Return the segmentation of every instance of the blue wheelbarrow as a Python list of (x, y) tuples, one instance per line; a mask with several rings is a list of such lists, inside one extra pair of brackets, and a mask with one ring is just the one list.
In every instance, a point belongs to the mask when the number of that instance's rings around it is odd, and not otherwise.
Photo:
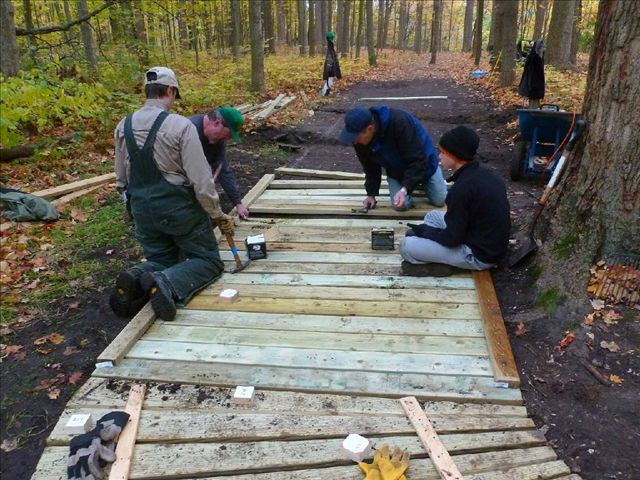
[(519, 181), (524, 176), (531, 176), (547, 180), (551, 177), (562, 154), (562, 146), (568, 138), (570, 132), (577, 121), (581, 118), (581, 114), (573, 112), (560, 112), (558, 105), (544, 104), (538, 109), (518, 109), (521, 137), (516, 141), (513, 155), (510, 166), (510, 176), (513, 181)]

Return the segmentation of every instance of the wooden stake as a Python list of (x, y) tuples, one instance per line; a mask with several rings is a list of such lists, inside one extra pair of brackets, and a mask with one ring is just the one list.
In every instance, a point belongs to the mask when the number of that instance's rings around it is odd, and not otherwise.
[(116, 459), (111, 469), (109, 480), (127, 480), (128, 478), (135, 446), (142, 407), (146, 390), (146, 385), (142, 384), (134, 384), (131, 388), (128, 401), (125, 410), (130, 416), (128, 422), (123, 429), (116, 447)]
[(463, 480), (463, 478), (437, 434), (435, 430), (415, 397), (405, 397), (400, 399), (403, 408), (408, 418), (414, 427), (421, 442), (427, 451), (434, 466), (443, 480)]

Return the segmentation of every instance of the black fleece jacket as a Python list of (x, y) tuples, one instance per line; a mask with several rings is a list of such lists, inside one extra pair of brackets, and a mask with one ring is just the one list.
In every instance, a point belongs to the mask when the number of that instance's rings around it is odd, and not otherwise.
[(504, 182), (489, 170), (483, 167), (475, 160), (458, 169), (450, 179), (454, 184), (449, 191), (446, 199), (447, 211), (445, 215), (446, 228), (444, 229), (421, 225), (416, 234), (420, 236), (437, 242), (446, 247), (454, 247), (464, 244), (470, 247), (477, 259), (485, 263), (494, 264), (501, 260), (507, 252), (511, 226), (509, 202), (507, 198)]

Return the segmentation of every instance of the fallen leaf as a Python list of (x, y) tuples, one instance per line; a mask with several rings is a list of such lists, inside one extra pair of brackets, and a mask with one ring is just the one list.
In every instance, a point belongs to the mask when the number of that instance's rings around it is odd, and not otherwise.
[(80, 346), (85, 346), (89, 343), (87, 339), (84, 339), (80, 341)]
[(108, 250), (106, 251), (106, 255), (110, 255), (114, 253), (115, 250), (113, 249)]
[(615, 383), (620, 384), (624, 382), (624, 379), (621, 379), (619, 376), (615, 375), (611, 374), (613, 375), (610, 375), (610, 380)]
[(566, 336), (559, 344), (559, 348), (567, 348), (576, 337), (576, 334), (570, 333), (566, 335)]
[(525, 327), (523, 322), (520, 322), (518, 325), (518, 329), (515, 333), (515, 335), (519, 336), (522, 335), (528, 331), (528, 330), (523, 327)]
[(46, 355), (51, 353), (56, 349), (49, 349), (39, 348), (35, 351), (41, 354)]
[(71, 218), (80, 222), (84, 222), (88, 219), (88, 215), (86, 215), (82, 212), (80, 210), (73, 208), (70, 214)]
[(71, 346), (67, 346), (63, 352), (63, 355), (68, 356), (73, 354), (78, 353), (79, 350), (75, 347)]
[(12, 360), (16, 362), (18, 362), (23, 361), (26, 357), (26, 352), (22, 351), (22, 352), (17, 353), (12, 356), (11, 359)]
[(19, 352), (20, 350), (24, 348), (22, 345), (10, 345), (12, 346), (7, 346), (5, 350), (6, 354), (8, 355)]
[(72, 375), (69, 378), (68, 382), (72, 384), (74, 384), (79, 380), (81, 379), (82, 375), (82, 373), (76, 373)]
[(69, 305), (70, 310), (71, 309), (75, 309), (79, 307), (80, 303), (81, 302), (74, 302)]
[(62, 391), (58, 388), (53, 388), (49, 390), (47, 394), (50, 399), (54, 400), (58, 398), (61, 392)]
[(603, 300), (599, 299), (593, 299), (590, 301), (594, 310), (601, 310), (605, 307), (605, 303)]
[(62, 364), (61, 363), (58, 363), (54, 364), (47, 364), (46, 366), (49, 368), (59, 370), (62, 368)]
[(1, 450), (6, 452), (10, 452), (18, 448), (18, 445), (17, 440), (13, 439), (6, 439), (0, 444), (0, 448)]
[(606, 349), (614, 353), (615, 353), (620, 351), (620, 347), (613, 341), (609, 342), (605, 341), (601, 341), (600, 346), (604, 349)]
[(64, 336), (61, 335), (57, 333), (52, 333), (52, 334), (42, 337), (34, 341), (34, 344), (39, 345), (44, 344), (48, 341), (49, 341), (55, 344), (59, 344), (64, 340)]
[(594, 318), (594, 313), (587, 315), (584, 322), (586, 325), (590, 325), (593, 324)]
[(54, 248), (54, 245), (48, 243), (40, 246), (40, 250), (45, 251)]
[(43, 380), (35, 387), (34, 387), (32, 391), (38, 391), (46, 389), (48, 389), (54, 385), (58, 382), (58, 378), (55, 378), (51, 379), (47, 379)]
[(603, 319), (604, 317), (604, 322), (609, 325), (616, 324), (618, 323), (617, 320), (622, 319), (621, 315), (617, 314), (613, 309), (611, 309), (606, 312), (604, 312)]
[(39, 278), (28, 284), (26, 288), (29, 289), (34, 289), (38, 287), (38, 286), (41, 282), (41, 280)]

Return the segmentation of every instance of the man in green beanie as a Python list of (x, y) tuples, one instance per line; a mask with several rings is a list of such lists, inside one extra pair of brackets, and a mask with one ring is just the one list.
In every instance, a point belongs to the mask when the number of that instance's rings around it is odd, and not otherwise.
[(236, 179), (227, 159), (225, 143), (232, 138), (240, 142), (238, 130), (245, 123), (242, 114), (237, 110), (230, 107), (220, 107), (212, 110), (206, 115), (196, 115), (188, 118), (196, 127), (205, 156), (214, 173), (219, 166), (221, 168), (218, 180), (241, 218), (245, 219), (249, 218), (249, 212), (242, 202)]

